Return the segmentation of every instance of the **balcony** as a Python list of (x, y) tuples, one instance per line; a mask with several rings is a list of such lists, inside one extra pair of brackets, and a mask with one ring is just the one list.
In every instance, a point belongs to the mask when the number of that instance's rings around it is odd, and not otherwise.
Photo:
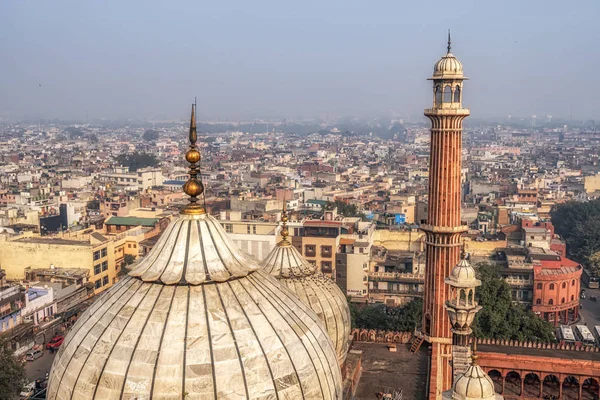
[(398, 290), (385, 289), (381, 289), (371, 288), (373, 289), (368, 289), (369, 294), (377, 294), (398, 295), (404, 295), (423, 296), (423, 291), (420, 291), (412, 289)]
[(381, 272), (369, 272), (368, 275), (370, 280), (375, 281), (405, 282), (414, 283), (424, 283), (424, 275), (408, 273)]

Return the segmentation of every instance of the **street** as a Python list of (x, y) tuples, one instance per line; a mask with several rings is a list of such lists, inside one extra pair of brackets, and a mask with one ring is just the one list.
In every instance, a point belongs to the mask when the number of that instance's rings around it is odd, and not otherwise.
[(44, 355), (36, 360), (34, 361), (27, 361), (25, 368), (27, 376), (29, 382), (34, 381), (39, 378), (44, 378), (47, 372), (49, 372), (56, 353), (51, 354), (49, 350), (44, 350)]
[[(583, 282), (581, 287), (585, 289), (586, 299), (580, 299), (580, 304), (584, 305), (579, 311), (581, 316), (583, 317), (584, 321), (588, 328), (592, 331), (595, 325), (600, 325), (600, 289), (588, 289)], [(599, 299), (595, 302), (590, 300), (590, 296), (595, 296)]]

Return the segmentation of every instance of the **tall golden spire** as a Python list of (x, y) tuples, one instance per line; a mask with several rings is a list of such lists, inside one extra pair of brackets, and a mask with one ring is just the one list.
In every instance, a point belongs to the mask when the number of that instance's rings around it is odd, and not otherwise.
[(287, 246), (291, 245), (291, 244), (288, 239), (289, 233), (287, 226), (288, 218), (286, 207), (286, 201), (284, 198), (283, 203), (282, 215), (281, 219), (282, 225), (281, 233), (282, 239), (278, 244), (280, 246)]
[(448, 29), (448, 38), (447, 53), (450, 53), (451, 51), (451, 40), (450, 29)]
[(199, 165), (196, 164), (201, 161), (201, 156), (196, 144), (197, 139), (196, 120), (195, 112), (196, 106), (195, 102), (192, 106), (189, 136), (190, 145), (188, 150), (185, 155), (186, 160), (190, 163), (189, 170), (189, 179), (183, 186), (183, 191), (190, 196), (190, 202), (181, 212), (182, 214), (195, 215), (205, 214), (205, 210), (198, 202), (198, 197), (204, 193), (204, 186), (198, 178), (199, 170)]

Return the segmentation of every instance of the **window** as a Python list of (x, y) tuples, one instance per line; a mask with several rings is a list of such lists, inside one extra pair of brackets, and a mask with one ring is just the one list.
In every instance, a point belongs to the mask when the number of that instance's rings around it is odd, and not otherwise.
[(251, 232), (251, 226), (249, 225), (247, 225), (247, 233), (250, 234)]
[(364, 248), (360, 247), (362, 248), (359, 248), (359, 253), (363, 254), (364, 252)]
[(100, 273), (101, 273), (101, 265), (99, 264), (94, 266), (94, 274), (96, 275)]
[(449, 86), (445, 86), (443, 93), (443, 103), (451, 103), (452, 101), (452, 91), (450, 86), (448, 85)]
[(571, 295), (571, 301), (574, 301), (574, 295)]
[(564, 296), (561, 300), (561, 304), (564, 304), (565, 303), (565, 299)]
[(562, 288), (565, 289), (567, 285), (566, 282), (563, 282), (562, 284)]
[(321, 246), (321, 256), (324, 257), (331, 257), (332, 255), (332, 246)]
[(95, 289), (97, 289), (101, 288), (102, 284), (101, 280), (99, 279), (100, 280), (96, 280), (95, 283)]
[(541, 299), (539, 298), (537, 299), (536, 300), (536, 305), (541, 305)]
[(542, 283), (538, 283), (537, 285), (537, 289), (540, 290), (541, 290), (543, 286)]
[(572, 280), (572, 286), (575, 286), (575, 280)]
[(134, 247), (132, 248), (137, 248), (137, 244), (134, 243), (132, 246)]
[(256, 225), (252, 225), (252, 233), (255, 234), (256, 234)]
[(552, 283), (551, 283), (549, 288), (550, 290), (554, 290), (555, 289), (555, 285)]
[(233, 233), (233, 225), (231, 224), (225, 224), (225, 229), (226, 233)]
[(102, 250), (101, 248), (101, 258), (106, 257), (107, 255), (107, 248), (103, 248)]
[(108, 276), (104, 276), (103, 279), (102, 285), (104, 286), (108, 285), (109, 281), (109, 277)]
[(316, 246), (314, 245), (305, 245), (305, 253), (304, 255), (308, 257), (315, 257), (316, 255)]
[(442, 101), (442, 92), (440, 86), (436, 86), (435, 91), (435, 103), (436, 105), (440, 105)]
[(100, 251), (95, 251), (93, 254), (93, 260), (95, 261), (99, 259), (100, 259)]
[(131, 248), (132, 247), (131, 243), (128, 243), (128, 248)]
[(332, 270), (332, 263), (329, 261), (322, 261), (321, 264), (321, 268), (322, 272), (331, 272)]
[(107, 261), (103, 261), (102, 264), (102, 271), (106, 271), (108, 268), (108, 263)]
[(553, 305), (553, 299), (550, 299), (548, 302), (549, 305)]
[(454, 103), (460, 103), (460, 94), (461, 90), (459, 85), (458, 84), (455, 88), (454, 95)]

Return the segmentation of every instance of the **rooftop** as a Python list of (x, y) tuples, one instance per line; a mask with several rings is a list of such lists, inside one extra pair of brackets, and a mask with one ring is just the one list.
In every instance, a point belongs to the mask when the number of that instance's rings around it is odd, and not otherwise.
[(118, 217), (112, 216), (104, 223), (107, 225), (111, 225), (134, 226), (139, 226), (154, 227), (159, 220), (158, 218), (129, 217)]
[(410, 353), (409, 345), (397, 344), (397, 352), (389, 352), (386, 344), (380, 343), (354, 343), (352, 349), (362, 351), (362, 375), (358, 384), (355, 396), (357, 400), (371, 400), (375, 398), (375, 394), (386, 389), (403, 389), (403, 398), (414, 400), (426, 400), (425, 392), (427, 377), (427, 350), (425, 345), (418, 353)]
[(46, 244), (60, 245), (83, 246), (90, 246), (89, 241), (72, 240), (60, 238), (50, 237), (30, 237), (18, 239), (13, 242), (18, 243), (25, 243)]

